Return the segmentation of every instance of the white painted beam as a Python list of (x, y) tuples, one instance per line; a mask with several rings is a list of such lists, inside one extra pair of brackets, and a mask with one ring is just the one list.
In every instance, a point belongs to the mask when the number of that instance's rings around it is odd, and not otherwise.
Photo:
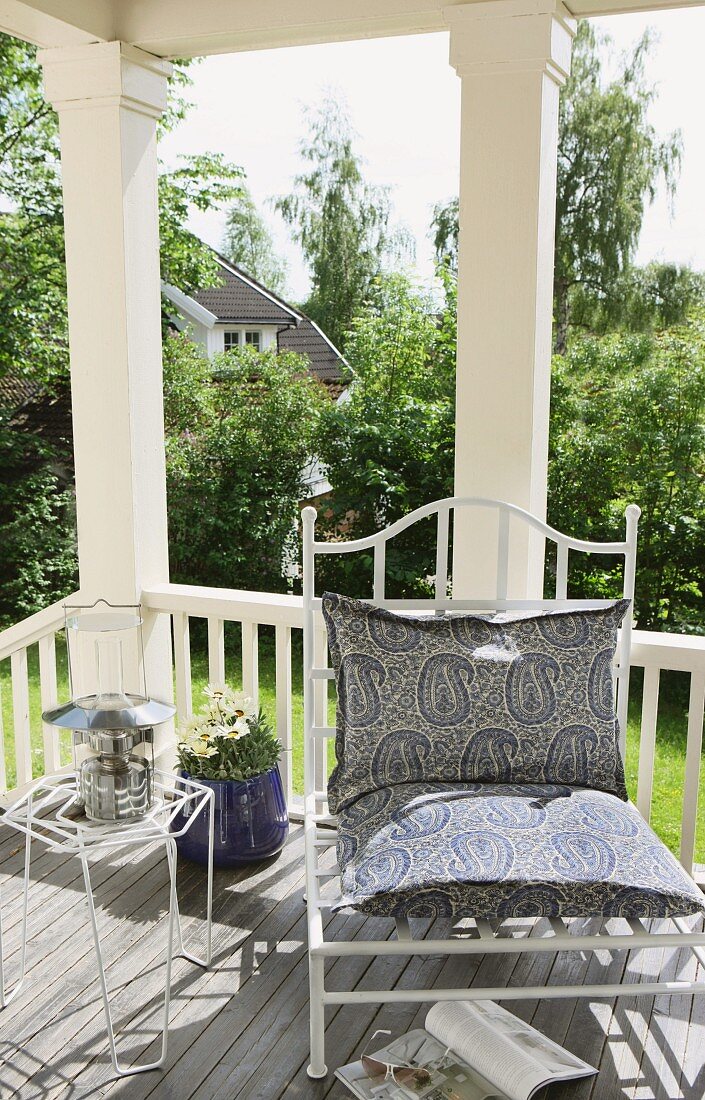
[[(156, 132), (157, 121), (166, 104), (168, 64), (131, 47), (112, 42), (41, 52), (46, 94), (59, 114), (64, 207), (79, 564), (82, 598), (86, 603), (101, 597), (118, 604), (138, 603), (144, 588), (169, 581), (163, 419)], [(149, 693), (166, 700), (173, 696), (168, 616), (145, 614), (146, 683)], [(125, 675), (136, 682), (135, 653)]]
[[(450, 28), (450, 56), (462, 82), (455, 494), (505, 500), (543, 519), (546, 500), (559, 87), (567, 76), (575, 24), (559, 0), (493, 0), (445, 9)], [(491, 598), (497, 588), (497, 517), (493, 511), (467, 510), (455, 518), (453, 596)], [(516, 526), (509, 529), (507, 595), (511, 600), (542, 595), (543, 539)]]
[[(347, 0), (200, 0), (197, 5), (190, 0), (122, 0), (118, 12), (120, 37), (160, 56), (191, 56), (435, 32), (448, 30), (444, 12), (448, 7), (463, 4), (464, 0), (362, 0), (353, 5)], [(570, 9), (575, 16), (603, 15), (613, 12), (644, 11), (695, 5), (693, 1), (655, 0), (571, 0)], [(504, 0), (490, 0), (500, 5)]]
[(120, 10), (120, 34), (127, 40), (142, 43), (142, 48), (161, 56), (190, 56), (381, 37), (393, 35), (425, 33), (444, 29), (439, 0), (360, 0), (353, 6), (346, 0), (201, 0), (196, 5), (190, 0), (125, 0)]
[[(465, 0), (364, 0), (352, 6), (348, 0), (199, 0), (198, 5), (189, 0), (0, 0), (0, 30), (46, 47), (60, 47), (96, 41), (122, 40), (160, 57), (193, 56), (444, 31), (447, 27), (444, 10)], [(571, 14), (581, 17), (701, 6), (704, 0), (570, 0)]]
[(0, 31), (44, 47), (52, 48), (81, 45), (114, 38), (114, 6), (111, 0), (14, 0), (0, 0)]

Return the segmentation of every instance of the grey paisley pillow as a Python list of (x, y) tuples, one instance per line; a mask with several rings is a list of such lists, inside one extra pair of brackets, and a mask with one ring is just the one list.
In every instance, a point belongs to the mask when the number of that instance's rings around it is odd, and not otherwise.
[(618, 628), (630, 603), (626, 599), (596, 610), (551, 612), (501, 621), (473, 615), (419, 618), (399, 615), (344, 596), (325, 593), (322, 604), (337, 687), (336, 765), (329, 782), (330, 811), (337, 812), (365, 793), (392, 785), (411, 782), (556, 783), (601, 789), (626, 800), (624, 771), (619, 748), (612, 671)]

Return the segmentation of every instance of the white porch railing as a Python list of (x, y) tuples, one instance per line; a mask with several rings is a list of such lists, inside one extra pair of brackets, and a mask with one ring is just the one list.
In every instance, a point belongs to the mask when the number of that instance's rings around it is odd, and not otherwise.
[[(645, 820), (650, 820), (654, 779), (660, 677), (662, 671), (669, 670), (689, 673), (690, 679), (684, 785), (681, 803), (673, 806), (673, 815), (680, 818), (681, 828), (679, 857), (684, 867), (692, 874), (695, 849), (703, 738), (703, 724), (705, 705), (705, 638), (690, 635), (637, 631), (632, 634), (631, 667), (642, 667), (644, 671), (637, 794), (637, 805)], [(705, 873), (697, 871), (694, 877), (705, 887)]]
[[(30, 706), (30, 686), (28, 650), (36, 644), (38, 648), (39, 685), (39, 701), (42, 712), (58, 703), (57, 689), (56, 632), (64, 626), (63, 603), (56, 603), (0, 633), (0, 664), (9, 659), (11, 672), (12, 718), (12, 737), (7, 739), (4, 727), (2, 699), (0, 699), (0, 801), (6, 802), (8, 793), (16, 797), (30, 786), (33, 779), (44, 774), (52, 774), (61, 770), (61, 752), (58, 728), (42, 723), (41, 745), (33, 746)], [(15, 781), (9, 786), (6, 753), (8, 741), (14, 743)]]
[(192, 712), (192, 695), (190, 618), (201, 618), (207, 620), (208, 662), (208, 679), (221, 682), (230, 674), (225, 661), (225, 622), (233, 622), (241, 624), (242, 658), (242, 688), (255, 702), (259, 702), (259, 626), (273, 626), (275, 634), (275, 729), (284, 749), (280, 768), (288, 805), (296, 809), (292, 775), (293, 737), (292, 706), (292, 629), (303, 629), (303, 602), (301, 597), (276, 594), (171, 584), (142, 591), (143, 607), (171, 615), (173, 631), (177, 721), (184, 721)]
[[(225, 623), (240, 623), (242, 643), (242, 684), (246, 693), (259, 700), (259, 626), (274, 627), (275, 729), (283, 745), (282, 775), (289, 804), (296, 813), (298, 799), (293, 789), (292, 652), (292, 631), (303, 628), (302, 598), (278, 594), (167, 584), (144, 590), (143, 603), (150, 611), (170, 615), (173, 628), (177, 719), (184, 720), (192, 711), (190, 620), (200, 618), (207, 622), (208, 679), (223, 680), (233, 672), (226, 664)], [(705, 637), (636, 631), (632, 635), (632, 666), (644, 668), (637, 795), (637, 804), (643, 816), (649, 820), (654, 786), (660, 674), (668, 669), (689, 674), (690, 682), (684, 783), (681, 797), (673, 803), (673, 815), (680, 825), (680, 860), (691, 872), (695, 853), (705, 705)], [(39, 693), (42, 710), (57, 702), (56, 632), (63, 624), (63, 605), (57, 604), (0, 633), (0, 662), (9, 659), (11, 668), (13, 731), (17, 777), (8, 790), (4, 735), (0, 737), (0, 801), (26, 788), (35, 776), (61, 769), (58, 731), (45, 725), (33, 751), (28, 650), (32, 645), (38, 645)], [(324, 709), (327, 684), (322, 682), (317, 707)], [(696, 871), (696, 876), (705, 886), (705, 874)]]

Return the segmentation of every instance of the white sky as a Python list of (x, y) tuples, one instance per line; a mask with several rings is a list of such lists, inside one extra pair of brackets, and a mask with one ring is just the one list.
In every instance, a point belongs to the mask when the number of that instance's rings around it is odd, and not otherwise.
[[(195, 105), (185, 122), (163, 142), (160, 153), (168, 165), (175, 162), (179, 153), (218, 151), (245, 169), (251, 191), (272, 229), (278, 249), (288, 259), (288, 293), (296, 300), (304, 299), (309, 282), (297, 247), (289, 239), (288, 230), (267, 204), (270, 197), (287, 192), (300, 164), (296, 148), (305, 131), (301, 106), (318, 102), (326, 88), (338, 89), (348, 101), (370, 182), (391, 186), (396, 218), (410, 229), (417, 241), (417, 272), (424, 282), (432, 279), (432, 247), (427, 233), (432, 205), (458, 192), (459, 81), (448, 63), (448, 35), (440, 34), (237, 54), (208, 58), (192, 69), (194, 84), (188, 93)], [(705, 268), (705, 73), (702, 56), (705, 39), (705, 7), (640, 15), (616, 16), (595, 22), (612, 36), (619, 49), (629, 47), (649, 25), (659, 36), (648, 64), (648, 77), (659, 85), (660, 94), (651, 117), (661, 134), (680, 127), (684, 143), (684, 158), (673, 218), (662, 196), (647, 213), (637, 260), (663, 259)], [(193, 216), (192, 228), (212, 245), (220, 245), (224, 218), (215, 214)]]

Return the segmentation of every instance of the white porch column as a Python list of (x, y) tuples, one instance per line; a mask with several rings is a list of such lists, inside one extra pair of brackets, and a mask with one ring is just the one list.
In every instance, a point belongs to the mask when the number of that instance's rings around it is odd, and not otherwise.
[[(455, 494), (502, 499), (545, 518), (547, 465), (559, 89), (568, 75), (575, 24), (559, 0), (493, 0), (444, 9), (450, 28), (450, 58), (462, 81), (459, 242), (457, 395)], [(496, 522), (485, 511), (471, 513), (457, 522), (454, 552), (455, 593), (480, 597), (493, 595), (496, 577)], [(508, 595), (520, 598), (541, 594), (543, 550), (542, 540), (524, 537), (512, 524)]]
[[(156, 125), (166, 104), (168, 63), (117, 41), (41, 51), (46, 97), (59, 113), (64, 206), (80, 583), (85, 602), (101, 597), (116, 603), (136, 603), (144, 585), (168, 581), (168, 556), (162, 386)], [(145, 618), (147, 687), (156, 697), (172, 698), (172, 680), (168, 623)]]

